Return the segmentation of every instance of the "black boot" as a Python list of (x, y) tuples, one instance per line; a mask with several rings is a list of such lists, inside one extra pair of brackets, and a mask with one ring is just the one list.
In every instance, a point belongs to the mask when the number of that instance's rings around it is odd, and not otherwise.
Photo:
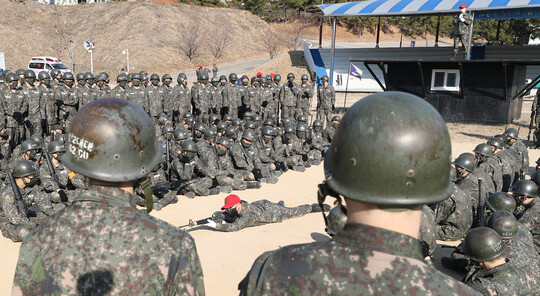
[(257, 181), (253, 181), (251, 182), (247, 182), (246, 181), (247, 185), (246, 189), (257, 189), (261, 188), (261, 183)]

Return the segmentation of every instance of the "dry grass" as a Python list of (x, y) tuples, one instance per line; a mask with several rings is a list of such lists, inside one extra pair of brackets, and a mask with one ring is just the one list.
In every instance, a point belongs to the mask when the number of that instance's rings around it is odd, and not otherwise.
[(306, 62), (305, 61), (303, 51), (290, 51), (284, 53), (277, 57), (251, 71), (245, 74), (250, 77), (255, 76), (257, 72), (262, 72), (264, 76), (273, 73), (279, 73), (282, 77), (282, 81), (286, 81), (286, 75), (289, 73), (294, 73), (298, 83), (302, 74), (309, 74)]
[[(63, 7), (58, 7), (31, 2), (16, 3), (8, 0), (0, 0), (0, 6), (4, 13), (0, 21), (0, 37), (6, 57), (6, 66), (10, 69), (25, 68), (30, 57), (42, 55), (57, 56), (71, 69), (70, 45), (69, 40), (73, 40), (74, 58), (77, 72), (90, 71), (90, 55), (83, 49), (83, 40), (89, 40), (95, 43), (94, 58), (94, 72), (118, 73), (126, 63), (126, 56), (121, 54), (123, 49), (129, 48), (131, 72), (145, 70), (150, 73), (169, 73), (191, 70), (198, 64), (227, 63), (267, 55), (258, 35), (265, 30), (273, 30), (264, 21), (248, 12), (234, 9), (212, 8), (180, 4), (148, 2), (130, 2), (100, 3)], [(181, 38), (179, 32), (180, 28), (194, 29), (194, 19), (203, 20), (205, 43), (213, 37), (218, 28), (224, 27), (230, 32), (231, 41), (219, 60), (214, 59), (207, 42), (202, 48), (200, 56), (191, 63), (180, 51)], [(32, 24), (30, 28), (25, 25)]]

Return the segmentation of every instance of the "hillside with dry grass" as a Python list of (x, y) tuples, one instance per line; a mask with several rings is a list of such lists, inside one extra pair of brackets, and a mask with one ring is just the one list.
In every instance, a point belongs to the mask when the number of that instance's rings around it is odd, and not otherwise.
[[(162, 73), (193, 69), (197, 64), (227, 63), (250, 58), (268, 55), (262, 42), (261, 32), (275, 32), (266, 22), (246, 11), (222, 8), (212, 8), (180, 4), (149, 2), (130, 2), (102, 3), (61, 7), (30, 2), (14, 2), (7, 0), (0, 0), (0, 6), (3, 13), (0, 19), (0, 52), (5, 52), (7, 69), (25, 68), (31, 56), (54, 56), (59, 58), (71, 69), (71, 40), (73, 40), (74, 61), (76, 65), (76, 72), (90, 71), (90, 55), (83, 47), (84, 39), (94, 42), (94, 72), (118, 73), (126, 64), (126, 56), (121, 53), (125, 48), (129, 49), (130, 59), (130, 70)], [(190, 61), (181, 49), (193, 35), (197, 35), (200, 43), (199, 54)], [(226, 44), (220, 58), (216, 59), (212, 53), (212, 40), (220, 39)]]

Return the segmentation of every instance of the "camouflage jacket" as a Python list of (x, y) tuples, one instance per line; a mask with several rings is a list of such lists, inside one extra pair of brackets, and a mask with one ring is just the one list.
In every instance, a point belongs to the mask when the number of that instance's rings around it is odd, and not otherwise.
[(35, 86), (30, 87), (26, 84), (22, 87), (22, 91), (26, 98), (28, 103), (28, 121), (34, 124), (41, 124), (41, 118), (45, 118), (44, 116), (45, 106), (42, 106), (41, 98), (42, 94), (39, 88)]
[(399, 233), (363, 224), (347, 224), (342, 232), (338, 233), (329, 241), (287, 246), (261, 255), (255, 262), (247, 275), (239, 286), (242, 295), (316, 295), (320, 294), (331, 295), (479, 295), (475, 291), (424, 263), (420, 242), (412, 237)]
[(181, 109), (189, 111), (191, 111), (191, 94), (190, 89), (184, 86), (176, 85), (173, 89), (173, 98), (171, 102), (173, 106), (173, 110), (177, 110)]
[(22, 244), (14, 280), (14, 291), (20, 289), (25, 294), (58, 295), (93, 294), (128, 295), (134, 293), (144, 295), (204, 295), (203, 274), (193, 238), (187, 233), (136, 208), (128, 199), (130, 194), (117, 188), (91, 186), (89, 190), (80, 195), (74, 203), (40, 225), (25, 238)]
[(536, 249), (540, 254), (540, 204), (536, 198), (532, 202), (532, 203), (527, 206), (524, 211), (516, 215), (516, 217), (520, 223), (524, 224), (528, 228), (532, 234), (536, 248)]
[(16, 128), (23, 125), (25, 120), (28, 115), (28, 111), (29, 107), (25, 96), (23, 92), (19, 90), (6, 89), (3, 93), (4, 98), (1, 102), (6, 121), (6, 127), (11, 128)]
[(230, 83), (227, 83), (224, 88), (223, 93), (223, 106), (235, 107), (242, 106), (241, 95), (239, 87), (234, 84)]
[(124, 89), (118, 85), (112, 89), (110, 94), (112, 97), (121, 98), (125, 99), (126, 97), (126, 89)]
[[(506, 250), (504, 254), (504, 257), (509, 259), (510, 262), (518, 268), (526, 272), (527, 278), (526, 282), (529, 290), (530, 291), (540, 290), (540, 256), (532, 245), (525, 243), (519, 239), (515, 238), (506, 241)], [(518, 232), (518, 236), (523, 235)]]
[(499, 163), (496, 157), (490, 157), (484, 162), (480, 163), (476, 169), (477, 170), (479, 170), (483, 172), (490, 177), (493, 183), (494, 189), (495, 187), (495, 192), (499, 192), (502, 190), (503, 182), (502, 171), (502, 167)]
[(291, 86), (287, 83), (282, 86), (280, 94), (280, 102), (283, 106), (292, 107), (296, 107), (296, 103), (298, 95), (300, 91), (298, 84), (297, 84), (293, 82), (292, 86)]
[(484, 295), (506, 295), (510, 296), (521, 295), (533, 295), (532, 291), (528, 290), (526, 273), (508, 262), (487, 270), (477, 267), (470, 277), (465, 279), (465, 283), (472, 288)]
[[(79, 106), (79, 101), (78, 93), (75, 89), (64, 86), (65, 87), (58, 88), (54, 95), (58, 110), (59, 116), (62, 120), (72, 117), (76, 113)], [(80, 105), (82, 108), (82, 103)]]
[(43, 115), (46, 120), (48, 125), (51, 125), (55, 123), (57, 119), (56, 108), (54, 94), (51, 88), (48, 88), (42, 84), (41, 83), (38, 87), (41, 93), (41, 97), (42, 109)]
[(308, 83), (308, 84), (304, 85), (300, 84), (299, 86), (299, 90), (298, 95), (296, 106), (298, 108), (309, 108), (311, 100), (314, 94), (314, 90), (313, 85)]
[(164, 111), (163, 104), (165, 92), (161, 87), (150, 86), (145, 89), (146, 98), (147, 102), (146, 104), (148, 107), (148, 112), (151, 118), (156, 121), (160, 114)]
[(149, 108), (148, 107), (144, 88), (141, 86), (137, 88), (133, 86), (127, 89), (126, 90), (126, 94), (125, 92), (126, 99), (131, 101), (137, 104), (141, 107), (146, 111), (149, 112)]
[(95, 88), (90, 88), (86, 86), (77, 90), (77, 95), (79, 98), (79, 108), (81, 108), (85, 105), (97, 99), (97, 94), (94, 89)]
[(472, 207), (469, 201), (470, 196), (467, 191), (459, 186), (454, 185), (452, 195), (448, 198), (438, 203), (435, 208), (436, 238), (440, 240), (451, 241), (462, 239), (471, 227), (473, 216)]
[(428, 206), (424, 205), (422, 209), (422, 215), (420, 227), (420, 232), (419, 239), (422, 245), (422, 250), (424, 257), (431, 256), (434, 252), (437, 244), (436, 241), (435, 215), (433, 210)]
[(250, 203), (242, 200), (242, 210), (237, 219), (233, 223), (217, 224), (215, 229), (222, 231), (237, 231), (246, 228), (271, 223), (281, 222), (285, 218), (289, 218), (295, 216), (301, 216), (311, 212), (311, 205), (303, 205), (292, 208), (285, 207), (276, 203), (273, 203), (267, 200), (260, 200)]
[(329, 83), (329, 85), (325, 87), (324, 86), (320, 86), (317, 92), (317, 109), (321, 108), (324, 109), (331, 109), (335, 104), (335, 91), (333, 87)]

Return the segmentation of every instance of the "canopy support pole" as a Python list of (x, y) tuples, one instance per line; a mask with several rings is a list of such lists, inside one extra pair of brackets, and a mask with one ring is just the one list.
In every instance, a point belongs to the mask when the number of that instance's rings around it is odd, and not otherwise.
[(334, 76), (335, 56), (335, 50), (336, 30), (336, 18), (334, 17), (332, 18), (331, 19), (332, 29), (332, 33), (331, 52), (331, 60), (330, 79), (330, 83), (333, 87), (334, 85)]
[(467, 60), (470, 60), (471, 56), (471, 49), (472, 35), (474, 24), (474, 12), (472, 12), (472, 22), (470, 28), (468, 40), (467, 56)]
[(439, 36), (440, 22), (441, 17), (442, 16), (438, 15), (438, 19), (436, 29), (435, 43), (434, 47), (438, 47)]
[(379, 17), (378, 20), (377, 30), (376, 41), (376, 48), (379, 48), (380, 32), (381, 21), (381, 17)]
[(496, 39), (497, 43), (499, 41), (500, 33), (501, 24), (501, 20), (499, 19), (498, 21), (496, 35)]
[(319, 44), (318, 48), (321, 49), (322, 49), (322, 41), (323, 33), (322, 35), (323, 29), (323, 22), (324, 24), (323, 19), (324, 19), (322, 13), (321, 15), (320, 25), (319, 38)]

